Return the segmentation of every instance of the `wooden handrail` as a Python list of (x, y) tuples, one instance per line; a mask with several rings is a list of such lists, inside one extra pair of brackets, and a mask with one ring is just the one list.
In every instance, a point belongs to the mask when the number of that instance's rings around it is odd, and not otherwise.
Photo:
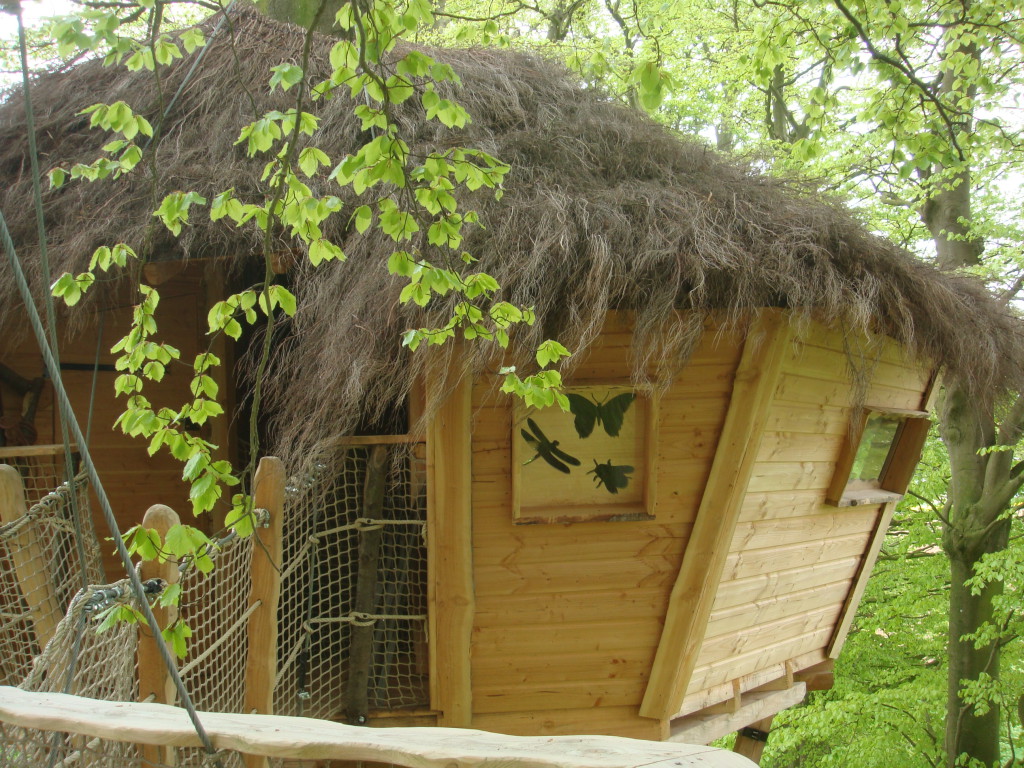
[[(263, 756), (307, 760), (341, 760), (391, 763), (412, 768), (443, 768), (468, 765), (481, 768), (750, 768), (754, 763), (734, 753), (706, 746), (667, 743), (607, 736), (565, 736), (519, 737), (473, 730), (428, 727), (366, 728), (307, 718), (219, 713), (199, 713), (199, 717), (215, 748)], [(4, 686), (0, 687), (0, 720), (17, 726), (127, 742), (198, 748), (199, 740), (185, 710), (161, 704), (102, 701), (56, 693), (37, 693)]]

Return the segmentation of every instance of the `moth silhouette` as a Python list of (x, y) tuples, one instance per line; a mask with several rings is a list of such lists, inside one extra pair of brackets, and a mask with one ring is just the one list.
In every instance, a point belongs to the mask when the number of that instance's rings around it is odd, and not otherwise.
[(580, 460), (566, 453), (558, 448), (559, 442), (549, 440), (544, 434), (534, 420), (527, 418), (527, 424), (530, 431), (521, 428), (521, 434), (526, 441), (536, 452), (534, 456), (525, 462), (524, 466), (533, 462), (538, 458), (542, 458), (549, 465), (559, 471), (567, 474), (571, 471), (567, 465), (580, 466)]
[(588, 438), (593, 431), (596, 424), (601, 424), (608, 435), (612, 437), (617, 437), (622, 427), (625, 414), (636, 398), (635, 393), (629, 392), (617, 395), (604, 402), (598, 402), (594, 399), (577, 394), (567, 393), (571, 411), (574, 416), (574, 426), (580, 438)]
[(594, 474), (595, 485), (599, 488), (603, 485), (610, 494), (617, 494), (619, 490), (627, 488), (630, 478), (629, 474), (634, 471), (634, 467), (629, 465), (613, 465), (610, 458), (607, 463), (602, 464), (594, 460), (595, 467), (586, 474)]

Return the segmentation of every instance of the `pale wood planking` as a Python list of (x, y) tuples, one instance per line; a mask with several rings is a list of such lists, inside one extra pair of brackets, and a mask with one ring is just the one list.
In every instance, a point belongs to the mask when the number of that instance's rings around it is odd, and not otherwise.
[(774, 599), (785, 599), (791, 594), (811, 585), (819, 585), (851, 581), (857, 572), (861, 561), (860, 553), (855, 553), (847, 558), (823, 562), (816, 562), (800, 567), (755, 574), (739, 580), (723, 581), (714, 606), (714, 614), (738, 606), (747, 606), (758, 601)]
[(826, 661), (824, 652), (819, 648), (787, 659), (760, 667), (756, 671), (701, 690), (688, 693), (679, 712), (675, 717), (680, 717), (703, 709), (734, 696), (737, 686), (741, 693), (754, 690), (784, 677), (791, 671), (799, 675), (801, 671), (813, 668)]
[(731, 548), (734, 553), (743, 550), (762, 549), (873, 531), (878, 516), (870, 510), (849, 511), (845, 509), (829, 508), (815, 515), (803, 517), (788, 517), (777, 520), (749, 521), (738, 523)]
[(479, 713), (535, 710), (556, 710), (580, 708), (590, 706), (638, 706), (646, 685), (646, 680), (634, 678), (613, 680), (585, 680), (559, 683), (535, 682), (527, 685), (490, 687), (481, 685), (474, 688), (474, 712)]
[(650, 620), (653, 616), (660, 620), (667, 602), (667, 595), (662, 588), (631, 588), (605, 589), (574, 593), (549, 593), (542, 602), (531, 595), (477, 596), (475, 623), (479, 627), (499, 627), (593, 622), (604, 623), (611, 614), (629, 622)]
[(849, 535), (839, 538), (807, 542), (773, 548), (734, 553), (729, 555), (722, 577), (723, 582), (773, 571), (777, 571), (862, 555), (867, 544), (870, 533)]
[(705, 643), (698, 657), (697, 667), (708, 666), (763, 649), (769, 648), (781, 638), (792, 638), (834, 627), (839, 615), (841, 605), (837, 599), (831, 605), (789, 616), (764, 624), (739, 628), (725, 634), (712, 634), (710, 630), (705, 637)]
[[(807, 344), (800, 347), (795, 347), (793, 356), (784, 363), (784, 370), (810, 378), (832, 380), (849, 375), (848, 359), (844, 351)], [(864, 368), (870, 375), (872, 383), (888, 387), (913, 390), (919, 393), (924, 390), (930, 377), (929, 369), (919, 366), (901, 364), (880, 360), (876, 362), (865, 361)]]
[[(636, 560), (626, 556), (616, 560), (564, 563), (550, 562), (530, 567), (510, 567), (502, 566), (480, 567), (475, 570), (475, 579), (480, 595), (501, 595), (521, 593), (555, 593), (588, 591), (614, 584), (624, 588), (662, 586), (672, 584), (682, 556), (681, 550), (677, 557), (664, 556), (648, 557)], [(601, 577), (599, 581), (593, 573), (599, 570)]]
[[(783, 374), (776, 395), (777, 400), (797, 403), (809, 401), (847, 405), (853, 401), (853, 386), (846, 382), (814, 379), (792, 374)], [(921, 392), (909, 389), (889, 387), (873, 383), (869, 388), (865, 401), (868, 405), (880, 407), (915, 408), (920, 402)]]
[(724, 607), (713, 612), (709, 621), (706, 638), (713, 638), (739, 631), (756, 631), (757, 627), (790, 617), (824, 609), (837, 610), (851, 588), (852, 580), (847, 579), (775, 596), (744, 605)]
[(635, 707), (620, 707), (602, 706), (565, 710), (557, 712), (541, 711), (479, 714), (474, 716), (473, 727), (512, 735), (541, 736), (597, 734), (662, 741), (667, 735), (667, 725), (659, 721), (639, 717)]
[(488, 655), (507, 656), (518, 654), (527, 655), (551, 653), (580, 653), (587, 654), (614, 653), (619, 651), (646, 647), (653, 648), (659, 635), (659, 622), (635, 623), (610, 617), (602, 624), (594, 622), (568, 623), (546, 627), (534, 626), (476, 627), (473, 634), (474, 659), (484, 662)]
[(726, 683), (736, 678), (752, 674), (759, 670), (810, 652), (824, 654), (824, 649), (834, 628), (830, 625), (826, 625), (808, 634), (786, 638), (770, 645), (754, 649), (745, 654), (733, 656), (710, 665), (698, 667), (694, 672), (688, 693), (692, 693)]

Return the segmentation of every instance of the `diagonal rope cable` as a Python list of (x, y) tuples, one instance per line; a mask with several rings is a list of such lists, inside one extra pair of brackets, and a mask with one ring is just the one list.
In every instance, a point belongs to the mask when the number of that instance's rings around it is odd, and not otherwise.
[[(103, 516), (114, 542), (140, 610), (149, 627), (158, 627), (142, 583), (123, 541), (108, 498), (62, 382), (57, 364), (48, 344), (44, 328), (2, 212), (0, 210), (0, 237), (28, 315), (29, 320), (41, 350), (54, 387), (57, 403), (62, 418), (80, 447), (83, 467), (89, 478), (99, 502)], [(158, 632), (154, 632), (154, 641), (171, 678), (183, 707), (186, 711), (208, 755), (216, 756), (217, 752), (199, 718), (190, 696), (183, 683), (169, 649)], [(214, 764), (221, 766), (220, 761), (214, 757)]]
[[(18, 31), (20, 60), (33, 188), (33, 198), (35, 210), (43, 284), (48, 289), (51, 284), (44, 217), (42, 203), (40, 177), (30, 85), (25, 27), (20, 3), (15, 3), (15, 9)], [(50, 372), (51, 379), (60, 380), (59, 348), (55, 315), (50, 292), (45, 290), (45, 305), (50, 345), (56, 364), (54, 370)], [(81, 587), (88, 586), (85, 568), (86, 556), (81, 525), (81, 511), (77, 497), (72, 494), (71, 501), (72, 517), (75, 529), (76, 552), (81, 566)], [(64, 448), (65, 480), (72, 483), (75, 473), (68, 427), (65, 421), (61, 418), (61, 431)]]

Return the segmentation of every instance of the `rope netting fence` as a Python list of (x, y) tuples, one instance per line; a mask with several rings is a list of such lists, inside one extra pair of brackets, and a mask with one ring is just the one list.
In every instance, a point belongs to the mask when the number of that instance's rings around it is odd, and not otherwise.
[[(103, 581), (99, 546), (94, 532), (88, 497), (88, 482), (83, 474), (66, 481), (63, 448), (59, 446), (54, 451), (37, 455), (0, 458), (0, 463), (9, 462), (7, 469), (25, 488), (24, 496), (0, 505), (0, 660), (0, 684), (17, 685), (29, 675), (32, 663), (55, 633), (72, 597), (85, 585)], [(76, 543), (80, 535), (82, 547)]]
[[(370, 714), (429, 706), (426, 588), (427, 584), (425, 465), (420, 445), (347, 446), (325, 460), (316, 476), (290, 482), (284, 491), (282, 559), (275, 567), (280, 579), (276, 674), (271, 682), (274, 712), (364, 723)], [(139, 701), (140, 644), (153, 643), (147, 627), (121, 623), (97, 633), (98, 620), (114, 605), (132, 601), (126, 581), (103, 586), (98, 545), (89, 519), (85, 481), (78, 478), (73, 486), (64, 485), (0, 530), (0, 603), (4, 611), (0, 634), (2, 682), (28, 691), (66, 693), (113, 702)], [(254, 539), (228, 536), (212, 554), (216, 567), (210, 575), (182, 566), (180, 615), (194, 631), (187, 655), (178, 671), (197, 709), (207, 712), (245, 713), (250, 620), (260, 602), (251, 602), (254, 557), (264, 557)], [(199, 747), (141, 747), (124, 741), (73, 736), (0, 724), (0, 766), (170, 766), (203, 768), (212, 762)], [(84, 568), (75, 567), (75, 533), (69, 496), (78, 493), (90, 557)], [(227, 752), (217, 758), (222, 768), (244, 768), (242, 753)], [(43, 597), (32, 597), (37, 581), (49, 584)], [(34, 546), (23, 546), (30, 529)], [(270, 766), (300, 763), (273, 761)]]
[(350, 722), (361, 722), (369, 712), (425, 707), (429, 704), (428, 661), (426, 646), (426, 522), (425, 463), (418, 446), (342, 446), (320, 466), (319, 474), (300, 483), (294, 481), (285, 489), (288, 499), (284, 538), (285, 548), (281, 606), (279, 614), (281, 660), (275, 687), (274, 710), (281, 714), (331, 718), (344, 714)]

